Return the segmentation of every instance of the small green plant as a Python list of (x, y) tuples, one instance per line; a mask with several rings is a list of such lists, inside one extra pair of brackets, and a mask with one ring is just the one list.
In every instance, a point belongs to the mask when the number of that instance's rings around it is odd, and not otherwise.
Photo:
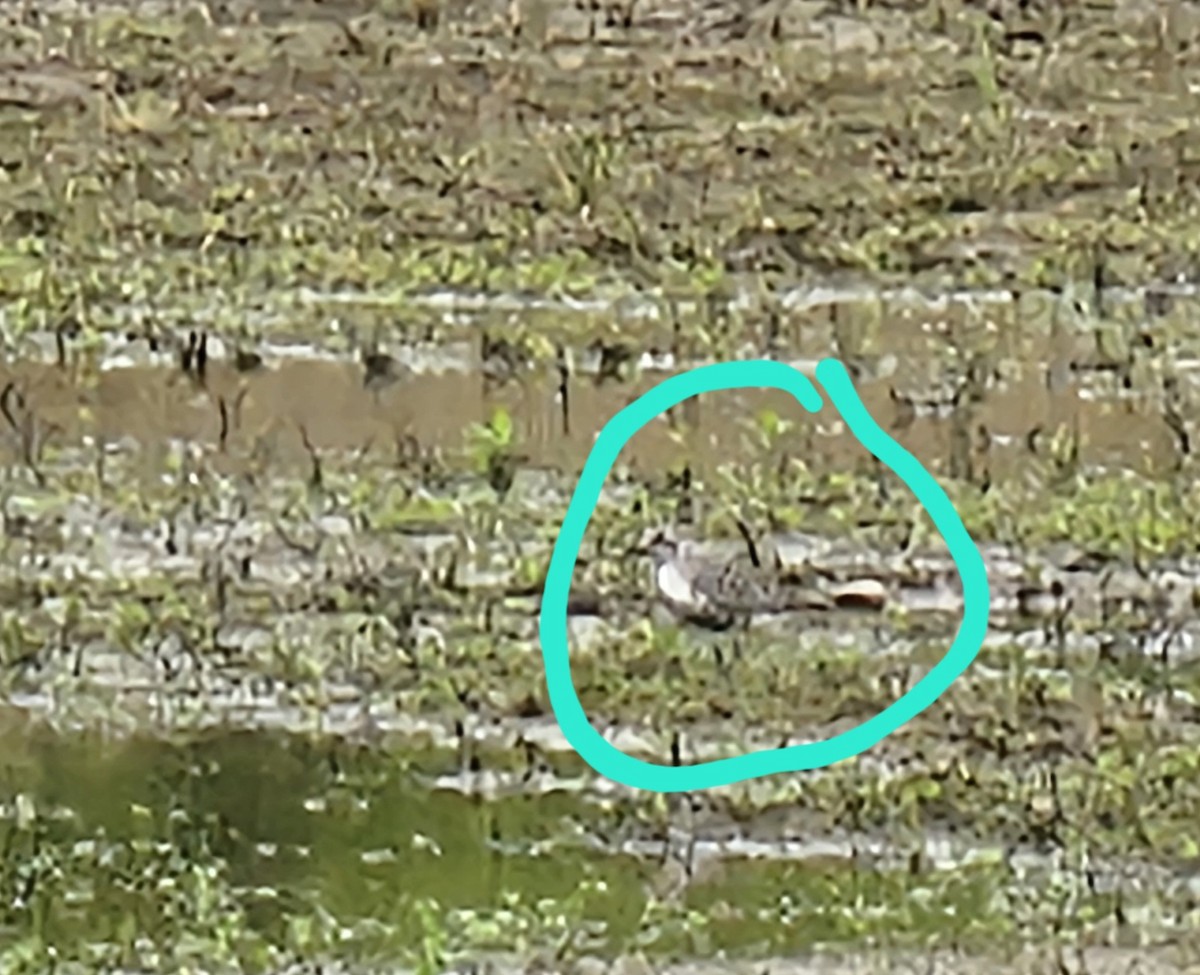
[(473, 424), (469, 431), (470, 451), (476, 470), (482, 474), (501, 500), (506, 496), (512, 485), (518, 465), (526, 458), (517, 448), (511, 415), (502, 407), (496, 407), (488, 424)]
[(419, 947), (416, 952), (416, 975), (440, 975), (445, 970), (448, 959), (448, 934), (444, 925), (440, 904), (432, 898), (421, 898), (415, 902), (414, 909), (417, 915), (421, 932)]

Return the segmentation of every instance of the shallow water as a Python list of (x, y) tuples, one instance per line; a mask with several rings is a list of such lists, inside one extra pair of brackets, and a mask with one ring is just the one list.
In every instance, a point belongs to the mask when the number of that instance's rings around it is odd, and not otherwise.
[[(396, 959), (427, 935), (417, 904), (436, 903), (437, 916), (475, 952), (502, 949), (517, 929), (534, 944), (572, 943), (572, 951), (611, 956), (628, 952), (729, 951), (732, 957), (790, 954), (887, 933), (889, 944), (965, 944), (1002, 922), (994, 901), (1001, 891), (1070, 870), (1061, 857), (931, 838), (917, 842), (923, 852), (872, 837), (789, 838), (787, 826), (739, 839), (737, 825), (719, 827), (723, 840), (673, 802), (669, 843), (631, 798), (600, 801), (560, 790), (483, 798), (455, 787), (455, 778), (430, 778), (440, 760), (432, 753), (375, 750), (329, 740), (217, 731), (183, 742), (133, 738), (118, 744), (94, 735), (63, 738), (19, 731), (9, 721), (0, 756), (0, 841), (9, 852), (3, 885), (15, 891), (20, 851), (35, 851), (58, 871), (53, 892), (28, 892), (9, 904), (0, 928), (21, 929), (28, 911), (55, 905), (50, 931), (65, 959), (87, 943), (101, 945), (121, 929), (121, 918), (168, 910), (157, 898), (195, 863), (209, 865), (219, 896), (242, 908), (245, 934), (284, 944), (294, 920), (320, 908), (343, 929), (342, 958)], [(1149, 888), (1160, 902), (1186, 896), (1197, 884), (1192, 874), (1171, 876), (1128, 865), (1095, 863), (1089, 891), (1075, 891), (1080, 909), (1112, 911), (1111, 890), (1121, 889), (1129, 911)], [(126, 886), (138, 874), (158, 879), (159, 890)], [(702, 911), (709, 923), (679, 926), (689, 910)]]
[[(14, 383), (52, 443), (71, 445), (86, 437), (108, 443), (129, 437), (145, 445), (172, 439), (224, 445), (231, 453), (254, 451), (293, 465), (308, 457), (301, 430), (314, 447), (387, 454), (408, 436), (429, 447), (461, 451), (467, 426), (487, 422), (499, 407), (511, 413), (517, 442), (530, 464), (578, 471), (601, 427), (623, 407), (680, 367), (676, 354), (634, 352), (642, 367), (614, 381), (596, 381), (594, 356), (581, 345), (565, 382), (552, 361), (536, 363), (509, 382), (496, 382), (481, 371), (476, 338), (409, 345), (399, 342), (388, 348), (402, 373), (392, 385), (369, 389), (353, 356), (310, 345), (261, 345), (265, 368), (243, 376), (224, 361), (218, 340), (203, 389), (181, 377), (169, 351), (152, 356), (138, 338), (100, 359), (100, 371), (85, 375), (32, 361), (11, 362), (0, 371), (0, 381)], [(1048, 341), (1036, 325), (1005, 326), (977, 352), (958, 352), (943, 333), (953, 325), (935, 309), (916, 314), (892, 308), (882, 320), (874, 310), (870, 355), (841, 351), (861, 373), (855, 385), (870, 414), (935, 474), (1004, 480), (1017, 478), (1058, 429), (1072, 430), (1079, 441), (1079, 464), (1155, 472), (1179, 460), (1177, 439), (1163, 417), (1158, 359), (1134, 366), (1126, 389), (1095, 356), (1088, 332)], [(749, 458), (756, 449), (758, 416), (768, 409), (795, 425), (778, 446), (814, 464), (862, 467), (868, 459), (840, 420), (829, 408), (812, 418), (781, 392), (749, 391), (708, 394), (649, 424), (622, 451), (622, 463), (639, 472), (687, 463), (710, 474), (719, 460)], [(976, 356), (989, 373), (970, 411), (951, 406), (963, 354)], [(810, 372), (819, 357), (838, 349), (820, 338), (830, 323), (800, 327), (800, 348), (775, 355)], [(1189, 385), (1196, 360), (1176, 333), (1170, 369)], [(766, 350), (746, 348), (733, 357), (760, 357)], [(53, 338), (37, 344), (53, 357)], [(688, 367), (713, 359), (687, 356)]]

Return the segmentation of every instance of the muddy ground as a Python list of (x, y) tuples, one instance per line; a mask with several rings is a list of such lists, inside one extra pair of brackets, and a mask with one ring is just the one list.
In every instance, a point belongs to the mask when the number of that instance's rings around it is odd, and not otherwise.
[[(0, 591), (0, 843), (0, 969), (6, 972), (643, 971), (1188, 971), (1200, 950), (1200, 669), (1197, 664), (1197, 159), (1200, 16), (1190, 3), (678, 3), (232, 2), (8, 4), (0, 13)], [(939, 479), (977, 542), (990, 574), (992, 627), (976, 661), (937, 704), (865, 754), (826, 769), (666, 798), (596, 777), (562, 737), (547, 700), (536, 625), (547, 561), (583, 461), (607, 419), (668, 375), (708, 362), (771, 356), (809, 373), (828, 355), (844, 360), (872, 417)], [(827, 738), (879, 712), (927, 674), (953, 640), (964, 605), (959, 576), (927, 514), (828, 409), (810, 418), (783, 394), (750, 389), (692, 399), (635, 435), (609, 478), (579, 555), (569, 611), (573, 679), (593, 724), (628, 754), (673, 764)], [(709, 633), (663, 614), (637, 540), (666, 523), (725, 560), (770, 550), (785, 598), (726, 633)]]

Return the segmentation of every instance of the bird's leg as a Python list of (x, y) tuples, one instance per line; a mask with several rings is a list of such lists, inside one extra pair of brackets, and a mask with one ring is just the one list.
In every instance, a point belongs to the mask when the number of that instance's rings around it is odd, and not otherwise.
[(743, 659), (742, 646), (742, 640), (748, 633), (750, 626), (750, 619), (748, 615), (741, 621), (740, 631), (734, 639), (733, 646), (735, 660), (739, 662)]

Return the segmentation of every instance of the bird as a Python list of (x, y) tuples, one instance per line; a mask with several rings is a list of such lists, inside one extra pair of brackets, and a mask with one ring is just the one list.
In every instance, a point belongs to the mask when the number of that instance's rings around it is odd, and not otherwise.
[(677, 620), (714, 632), (724, 632), (739, 624), (746, 628), (753, 614), (795, 610), (829, 609), (833, 603), (827, 595), (807, 586), (782, 584), (776, 552), (774, 569), (763, 562), (751, 540), (747, 537), (748, 558), (736, 557), (720, 565), (704, 558), (689, 542), (680, 540), (670, 526), (663, 528), (650, 528), (643, 532), (635, 551), (649, 556), (653, 565), (655, 587), (663, 604)]
[(715, 632), (730, 630), (737, 622), (746, 622), (754, 611), (768, 611), (777, 600), (777, 580), (753, 566), (734, 561), (722, 565), (703, 560), (687, 542), (681, 542), (670, 528), (646, 530), (637, 548), (652, 559), (655, 586), (666, 608), (679, 620)]

